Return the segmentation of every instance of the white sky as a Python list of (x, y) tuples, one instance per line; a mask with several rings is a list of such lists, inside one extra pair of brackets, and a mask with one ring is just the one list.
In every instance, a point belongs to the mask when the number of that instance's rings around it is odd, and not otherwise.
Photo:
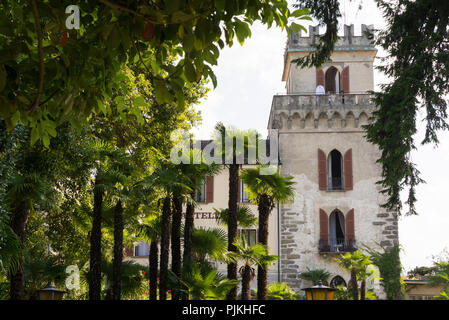
[[(241, 47), (236, 40), (233, 47), (222, 50), (218, 63), (214, 70), (218, 80), (218, 87), (209, 93), (208, 98), (196, 107), (202, 112), (203, 122), (194, 133), (198, 139), (209, 139), (216, 123), (221, 120), (225, 125), (232, 125), (242, 129), (255, 129), (265, 135), (273, 95), (279, 92), (285, 92), (285, 84), (281, 80), (283, 65), (283, 55), (287, 37), (286, 32), (274, 27), (268, 30), (260, 24), (254, 24), (252, 28), (252, 37)], [(412, 153), (412, 158), (427, 183), (418, 187), (417, 192), (419, 216), (401, 218), (399, 222), (400, 243), (403, 249), (401, 259), (405, 270), (410, 270), (416, 266), (431, 265), (432, 257), (449, 248), (449, 239), (447, 235), (449, 228), (449, 216), (444, 202), (448, 192), (449, 170), (445, 169), (449, 161), (449, 133), (440, 133), (440, 144), (438, 148), (430, 145), (420, 146), (418, 151)], [(360, 35), (360, 24), (374, 24), (375, 28), (383, 28), (385, 24), (380, 11), (376, 7), (373, 0), (346, 0), (346, 14), (341, 21), (355, 26), (355, 34)], [(375, 70), (375, 82), (376, 86), (387, 81), (386, 77)], [(420, 128), (415, 141), (422, 141), (424, 126), (420, 124)], [(356, 10), (361, 1), (362, 9)], [(379, 51), (378, 56), (384, 54)]]

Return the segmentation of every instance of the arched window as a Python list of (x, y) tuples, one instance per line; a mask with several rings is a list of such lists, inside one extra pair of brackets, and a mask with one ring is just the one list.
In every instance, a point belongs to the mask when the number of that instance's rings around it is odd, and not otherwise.
[(346, 281), (340, 276), (339, 277), (338, 275), (331, 279), (330, 286), (333, 288), (335, 288), (339, 286), (343, 287), (347, 287)]
[(326, 71), (325, 76), (325, 89), (326, 93), (332, 93), (330, 94), (340, 93), (340, 73), (337, 68), (336, 68), (332, 66)]
[(345, 250), (345, 218), (343, 214), (338, 210), (334, 210), (329, 217), (329, 244), (331, 252), (339, 252)]
[(327, 170), (328, 178), (328, 190), (343, 190), (343, 158), (340, 152), (334, 149), (330, 153), (328, 157), (328, 166)]

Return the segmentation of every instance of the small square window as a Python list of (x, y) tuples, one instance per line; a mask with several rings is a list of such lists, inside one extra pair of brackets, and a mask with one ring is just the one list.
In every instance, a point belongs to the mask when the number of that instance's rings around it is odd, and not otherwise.
[(241, 183), (241, 199), (242, 197), (241, 202), (243, 203), (247, 203), (251, 202), (249, 200), (248, 194), (245, 189), (246, 186), (245, 185), (243, 181)]

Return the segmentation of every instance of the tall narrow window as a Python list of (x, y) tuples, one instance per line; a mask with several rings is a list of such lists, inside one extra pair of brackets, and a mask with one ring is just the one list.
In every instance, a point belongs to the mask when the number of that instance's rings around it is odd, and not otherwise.
[(240, 232), (242, 238), (244, 238), (248, 246), (251, 246), (256, 244), (257, 242), (257, 230), (255, 229), (241, 229)]
[(336, 210), (331, 213), (329, 220), (329, 243), (331, 252), (339, 252), (345, 250), (345, 219), (343, 214), (340, 211)]
[(246, 186), (245, 185), (243, 181), (241, 181), (241, 191), (242, 189), (241, 195), (242, 199), (241, 200), (242, 203), (247, 203), (249, 202), (249, 198), (247, 193), (245, 189)]
[(205, 184), (206, 186), (205, 179), (203, 179), (199, 188), (195, 190), (195, 201), (199, 203), (205, 203), (206, 201), (206, 189)]
[(328, 190), (343, 190), (343, 160), (342, 156), (340, 152), (334, 149), (331, 152), (328, 157), (328, 171), (327, 169), (328, 177)]
[(330, 94), (340, 93), (340, 73), (337, 68), (333, 67), (331, 67), (326, 71), (325, 76), (325, 89), (326, 93), (332, 93)]

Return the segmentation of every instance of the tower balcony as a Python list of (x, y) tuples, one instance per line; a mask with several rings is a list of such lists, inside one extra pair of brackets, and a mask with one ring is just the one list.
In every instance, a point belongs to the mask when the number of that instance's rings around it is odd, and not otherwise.
[(376, 107), (372, 101), (372, 95), (365, 93), (352, 93), (350, 94), (280, 94), (274, 95), (269, 119), (268, 129), (294, 130), (335, 129), (352, 129), (356, 128), (361, 129), (361, 126), (368, 123), (368, 119)]

